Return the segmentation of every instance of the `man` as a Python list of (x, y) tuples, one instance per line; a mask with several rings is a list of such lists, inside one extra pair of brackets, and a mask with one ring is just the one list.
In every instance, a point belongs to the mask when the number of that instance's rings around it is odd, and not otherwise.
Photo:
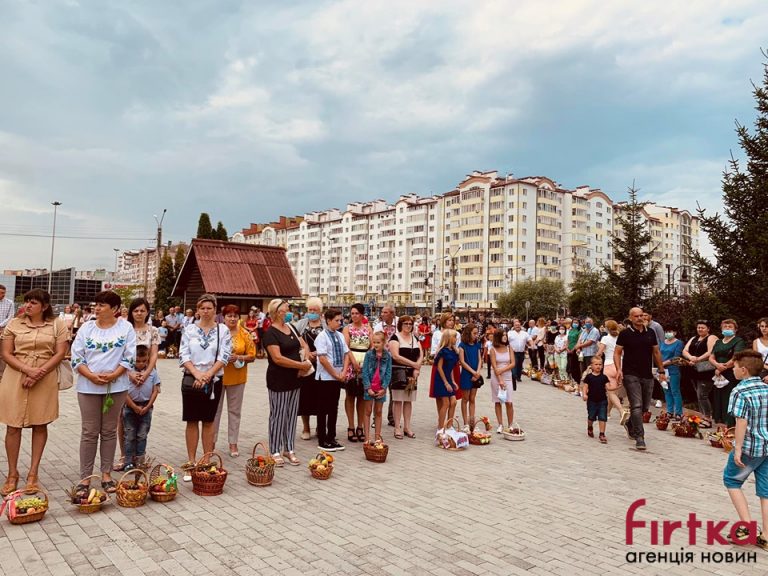
[(182, 324), (184, 328), (192, 324), (194, 324), (195, 320), (194, 311), (191, 309), (187, 309)]
[(580, 368), (582, 374), (588, 369), (591, 363), (592, 357), (596, 355), (598, 348), (598, 343), (600, 339), (600, 332), (594, 325), (592, 318), (586, 317), (584, 323), (584, 327), (579, 336), (574, 351), (577, 355), (581, 352), (583, 359)]
[(166, 341), (168, 345), (173, 345), (178, 349), (180, 344), (181, 328), (183, 320), (178, 317), (177, 313), (177, 308), (170, 306), (167, 314), (164, 319), (168, 330), (168, 336)]
[(539, 359), (535, 342), (537, 334), (538, 334), (535, 320), (531, 318), (528, 322), (527, 334), (529, 335), (528, 348), (528, 352), (531, 364), (531, 373), (539, 369)]
[(526, 351), (532, 338), (527, 331), (523, 331), (520, 319), (513, 319), (513, 328), (508, 333), (508, 340), (514, 354), (515, 365), (512, 372), (514, 382), (521, 382), (522, 372)]
[[(4, 285), (0, 284), (0, 334), (3, 332), (6, 326), (14, 316), (14, 302), (10, 299), (6, 298), (6, 293), (7, 289)], [(0, 376), (1, 378), (5, 367), (5, 363), (0, 356)]]
[(91, 302), (88, 306), (85, 307), (85, 311), (83, 315), (83, 323), (93, 320), (96, 318), (95, 310), (96, 304), (95, 302)]
[(655, 362), (659, 372), (658, 378), (662, 381), (667, 380), (659, 347), (654, 331), (645, 326), (642, 308), (635, 307), (629, 311), (630, 326), (619, 334), (614, 352), (614, 362), (617, 372), (617, 382), (620, 387), (623, 383), (629, 397), (631, 413), (630, 419), (625, 425), (628, 437), (636, 440), (636, 450), (646, 450), (644, 438), (643, 413), (649, 409), (652, 397), (653, 385), (652, 363)]
[[(374, 325), (373, 332), (380, 332), (385, 333), (387, 345), (390, 339), (397, 331), (397, 321), (394, 307), (390, 304), (385, 304), (382, 309), (379, 321)], [(394, 418), (392, 409), (391, 394), (388, 406), (388, 425), (394, 427)]]

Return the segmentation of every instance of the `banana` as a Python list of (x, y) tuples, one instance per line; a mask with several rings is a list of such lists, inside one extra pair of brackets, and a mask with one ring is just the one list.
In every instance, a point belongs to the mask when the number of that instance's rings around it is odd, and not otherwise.
[(91, 488), (88, 498), (88, 502), (89, 504), (94, 502), (96, 497), (97, 497), (97, 492), (95, 488)]

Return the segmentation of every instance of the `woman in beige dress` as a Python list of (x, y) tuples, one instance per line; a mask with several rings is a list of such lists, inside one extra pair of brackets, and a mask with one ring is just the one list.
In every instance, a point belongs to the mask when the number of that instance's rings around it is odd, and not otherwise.
[(39, 490), (38, 480), (39, 466), (47, 440), (47, 425), (58, 418), (58, 368), (67, 351), (69, 334), (65, 322), (56, 318), (50, 304), (50, 294), (40, 289), (33, 289), (24, 295), (24, 314), (10, 321), (3, 332), (1, 347), (3, 359), (7, 365), (0, 383), (0, 422), (7, 425), (5, 444), (8, 463), (8, 477), (0, 492), (4, 496), (16, 490), (19, 478), (18, 463), (23, 428), (32, 428), (31, 460), (25, 491), (31, 493)]

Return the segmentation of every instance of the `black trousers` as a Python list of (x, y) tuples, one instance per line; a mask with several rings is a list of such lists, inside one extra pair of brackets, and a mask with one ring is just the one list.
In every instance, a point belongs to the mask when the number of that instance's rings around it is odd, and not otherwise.
[(336, 380), (330, 381), (321, 380), (316, 383), (319, 389), (318, 398), (320, 400), (318, 409), (317, 422), (317, 429), (318, 443), (323, 444), (330, 443), (336, 441), (336, 428), (338, 413), (338, 407), (341, 389), (339, 384)]
[(531, 363), (531, 370), (538, 370), (538, 353), (536, 348), (529, 348), (528, 351), (529, 356)]

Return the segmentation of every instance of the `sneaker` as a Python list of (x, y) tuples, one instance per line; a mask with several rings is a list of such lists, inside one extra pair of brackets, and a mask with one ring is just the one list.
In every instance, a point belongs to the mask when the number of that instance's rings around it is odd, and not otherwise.
[(661, 408), (662, 406), (662, 402), (661, 400), (657, 400), (655, 404), (656, 409), (657, 408)]
[(600, 443), (606, 444), (607, 443), (607, 439), (605, 435), (606, 434), (600, 433), (599, 435), (599, 439)]
[(637, 438), (636, 441), (636, 446), (635, 446), (638, 451), (645, 451), (646, 449), (646, 445), (643, 438)]
[[(739, 543), (748, 540), (750, 533), (747, 528), (742, 526), (737, 529), (734, 534), (731, 540), (735, 543)], [(759, 536), (760, 537), (763, 535)]]
[(332, 452), (336, 451), (336, 449), (332, 443), (322, 443), (318, 445), (318, 449), (325, 452)]
[(590, 438), (594, 438), (594, 432), (593, 427), (588, 425), (587, 430), (587, 434)]
[(768, 541), (764, 536), (762, 532), (757, 536), (756, 541), (756, 545), (766, 550), (768, 550)]
[(133, 464), (129, 463), (124, 465), (123, 471), (126, 472), (130, 471), (136, 468), (137, 467)]
[(624, 409), (621, 416), (620, 423), (623, 427), (629, 421), (630, 415), (630, 411), (625, 409)]
[(191, 471), (185, 471), (182, 479), (184, 483), (185, 482), (191, 482), (192, 478), (191, 473)]
[(627, 438), (631, 440), (634, 439), (634, 436), (631, 429), (631, 423), (628, 419), (627, 421), (623, 423)]
[(496, 432), (498, 434), (502, 434), (504, 430), (503, 425), (500, 424), (497, 429)]
[(467, 424), (465, 424), (462, 429), (462, 432), (469, 434), (471, 430), (470, 431), (470, 426)]
[(346, 448), (337, 441), (335, 440), (331, 442), (331, 446), (333, 447), (334, 451), (342, 451)]

